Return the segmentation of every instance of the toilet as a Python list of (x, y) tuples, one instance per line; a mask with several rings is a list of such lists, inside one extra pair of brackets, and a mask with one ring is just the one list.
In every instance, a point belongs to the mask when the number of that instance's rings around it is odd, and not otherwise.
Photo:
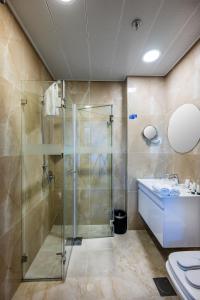
[(181, 252), (175, 252), (170, 254), (166, 263), (166, 268), (169, 276), (173, 285), (181, 299), (186, 300), (200, 300), (200, 251), (183, 251)]

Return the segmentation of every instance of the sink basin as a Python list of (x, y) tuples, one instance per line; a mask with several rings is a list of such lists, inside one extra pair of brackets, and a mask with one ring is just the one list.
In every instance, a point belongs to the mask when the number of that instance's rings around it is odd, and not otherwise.
[(138, 179), (138, 183), (139, 183), (145, 186), (153, 192), (155, 192), (154, 191), (153, 187), (156, 186), (173, 188), (179, 190), (180, 194), (179, 197), (200, 197), (200, 196), (195, 194), (195, 195), (191, 193), (191, 192), (189, 189), (185, 188), (184, 184), (181, 184), (175, 185), (173, 181), (172, 180), (164, 179)]

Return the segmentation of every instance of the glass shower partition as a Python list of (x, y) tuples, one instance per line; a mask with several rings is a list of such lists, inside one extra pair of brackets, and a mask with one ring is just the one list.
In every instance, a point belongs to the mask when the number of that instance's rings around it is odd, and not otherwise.
[[(68, 128), (72, 128), (71, 123), (72, 121), (70, 104), (64, 104), (64, 82), (55, 82), (23, 81), (21, 89), (22, 91), (21, 99), (22, 111), (21, 115), (22, 121), (22, 126), (21, 130), (22, 136), (22, 267), (24, 280), (34, 280), (63, 279), (65, 275), (72, 247), (72, 218), (70, 218), (73, 209), (71, 201), (73, 200), (70, 179), (66, 175), (67, 169), (71, 162), (70, 154), (66, 154), (68, 147), (70, 148), (72, 136), (69, 129), (66, 138), (69, 138), (68, 143), (64, 143), (64, 133), (66, 134), (66, 127), (65, 122), (68, 122)], [(70, 229), (66, 234), (65, 227), (66, 223)]]
[(47, 280), (52, 279), (60, 280), (65, 278), (75, 237), (88, 238), (113, 236), (112, 209), (112, 124), (113, 120), (112, 105), (86, 106), (76, 106), (67, 94), (64, 81), (55, 82), (23, 81), (21, 98), (22, 140), (22, 260), (23, 280)]
[(102, 105), (94, 106), (89, 105), (85, 106), (79, 106), (77, 110), (77, 198), (77, 236), (84, 238), (94, 238), (112, 236), (113, 234), (113, 223), (112, 194), (112, 126), (113, 118), (112, 105)]
[(64, 247), (63, 251), (64, 255), (63, 274), (64, 278), (66, 276), (68, 264), (70, 259), (71, 251), (73, 246), (75, 221), (74, 213), (75, 213), (76, 188), (76, 150), (75, 146), (76, 132), (76, 106), (72, 103), (70, 99), (65, 96), (65, 85), (64, 87), (63, 93), (65, 102), (64, 103), (64, 123), (63, 121), (64, 129), (64, 168), (63, 179), (64, 195), (63, 218), (63, 229)]

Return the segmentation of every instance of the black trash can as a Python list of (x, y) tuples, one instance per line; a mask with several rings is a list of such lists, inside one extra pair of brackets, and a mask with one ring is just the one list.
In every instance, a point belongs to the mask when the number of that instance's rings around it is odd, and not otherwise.
[(114, 211), (114, 232), (117, 234), (122, 234), (126, 233), (127, 229), (127, 214), (124, 210), (116, 209)]

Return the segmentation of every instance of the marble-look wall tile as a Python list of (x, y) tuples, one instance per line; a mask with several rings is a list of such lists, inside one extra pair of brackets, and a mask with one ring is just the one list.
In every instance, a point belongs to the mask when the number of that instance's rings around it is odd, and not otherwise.
[(90, 193), (93, 193), (92, 201), (90, 201), (90, 224), (99, 225), (109, 224), (110, 220), (110, 206), (111, 190), (102, 188), (101, 190), (94, 190), (96, 191), (91, 190)]
[(90, 190), (88, 189), (89, 190), (83, 189), (85, 190), (78, 190), (78, 202), (77, 209), (78, 221), (78, 225), (90, 225), (91, 221), (90, 204)]
[[(127, 149), (128, 154), (127, 165), (127, 181), (128, 195), (127, 199), (129, 221), (128, 222), (130, 228), (137, 228), (138, 213), (136, 207), (137, 197), (132, 197), (131, 193), (137, 190), (136, 178), (160, 177), (166, 173), (177, 173), (182, 183), (187, 177), (195, 181), (200, 182), (199, 167), (199, 163), (200, 143), (188, 154), (178, 154), (170, 147), (167, 134), (168, 123), (171, 115), (176, 108), (185, 103), (192, 103), (196, 105), (200, 108), (200, 87), (199, 83), (200, 79), (200, 42), (198, 42), (189, 52), (175, 67), (165, 78), (156, 78), (132, 77), (127, 79), (127, 105), (128, 115), (134, 113), (138, 113), (138, 118), (134, 120), (127, 120), (127, 128), (128, 136)], [(147, 145), (141, 135), (143, 128), (150, 124), (155, 125), (161, 139), (161, 143), (157, 145)]]
[[(166, 134), (165, 114), (166, 108), (166, 98), (164, 89), (165, 85), (163, 78), (137, 77), (132, 77), (127, 79), (127, 191), (128, 228), (137, 229), (143, 227), (137, 209), (137, 178), (143, 178), (160, 177), (165, 173), (169, 173), (170, 165), (166, 159), (169, 148), (165, 138)], [(156, 127), (161, 138), (161, 143), (157, 145), (147, 145), (142, 136), (142, 132), (144, 127), (149, 125), (153, 125)], [(137, 119), (132, 120), (128, 118), (129, 114), (137, 114)]]
[[(137, 118), (138, 119), (128, 121), (128, 152), (129, 154), (134, 153), (168, 153), (172, 153), (173, 151), (170, 146), (168, 141), (167, 132), (168, 128), (168, 124), (166, 115), (163, 114), (159, 115), (148, 115), (150, 116), (139, 114)], [(160, 139), (160, 143), (156, 144), (152, 144), (150, 145), (146, 143), (145, 139), (143, 139), (142, 134), (144, 128), (149, 125), (152, 125), (156, 127), (158, 134), (158, 138)]]
[(20, 151), (21, 142), (20, 137), (20, 133), (19, 135), (21, 129), (20, 124), (21, 116), (20, 112), (21, 108), (20, 103), (20, 90), (15, 88), (10, 82), (2, 77), (0, 80), (0, 135), (1, 139), (0, 140), (0, 156), (15, 155), (19, 155)]
[(113, 110), (115, 115), (119, 117), (120, 116), (122, 116), (122, 107), (123, 103), (122, 92), (122, 83), (120, 82), (91, 82), (90, 85), (90, 104), (97, 105), (106, 105), (113, 104)]
[[(186, 103), (191, 103), (195, 105), (200, 109), (200, 84), (199, 86), (200, 78), (200, 41), (198, 41), (185, 57), (178, 64), (168, 75), (166, 79), (166, 90), (168, 106), (168, 118), (170, 118), (171, 114), (180, 106)], [(199, 165), (200, 143), (198, 144), (190, 153), (186, 154), (179, 154), (174, 152), (173, 161), (173, 166), (174, 172), (179, 174), (180, 180), (183, 182), (187, 177), (193, 181), (200, 182)]]
[(21, 211), (21, 159), (20, 155), (21, 151), (21, 80), (50, 80), (51, 76), (49, 74), (12, 14), (7, 5), (0, 4), (0, 18), (1, 22), (0, 31), (0, 161), (2, 176), (1, 182), (0, 221), (1, 225), (0, 240), (1, 256), (0, 254), (1, 263), (0, 274), (1, 280), (0, 299), (10, 300), (22, 277), (21, 270)]
[(0, 299), (5, 300), (10, 300), (18, 286), (21, 278), (21, 259), (20, 261), (21, 253), (21, 222), (17, 222), (7, 233), (0, 237), (1, 252), (0, 257), (0, 282), (1, 280), (0, 289)]
[(149, 77), (131, 77), (127, 79), (128, 106), (128, 113), (138, 113), (138, 115), (159, 115), (164, 114), (166, 110), (165, 101), (165, 94), (164, 87), (165, 83), (162, 77), (153, 78)]
[(0, 156), (0, 168), (2, 176), (1, 175), (0, 190), (0, 237), (7, 233), (14, 225), (20, 222), (21, 216), (21, 178), (20, 174), (21, 160), (19, 156), (10, 156), (4, 157)]
[(126, 158), (126, 154), (124, 153), (114, 153), (113, 156), (113, 161), (116, 163), (113, 163), (112, 168), (112, 174), (113, 186), (113, 190), (125, 190), (126, 188), (126, 164), (125, 166)]
[(113, 151), (114, 154), (122, 154), (122, 152), (125, 156), (127, 150), (126, 139), (126, 117), (121, 118), (121, 117), (118, 118), (114, 113), (113, 131), (112, 135)]
[(179, 178), (182, 183), (186, 180), (184, 179), (189, 179), (192, 181), (198, 182), (200, 185), (200, 154), (198, 155), (188, 154), (182, 155), (177, 153), (173, 155), (173, 171), (179, 175)]
[(128, 191), (136, 191), (137, 189), (137, 182), (136, 182), (138, 178), (160, 178), (165, 174), (167, 174), (172, 173), (173, 167), (173, 155), (168, 154), (164, 153), (132, 153), (130, 157), (128, 153), (128, 162), (129, 162), (127, 170), (128, 174), (128, 178), (127, 187)]
[(126, 189), (124, 189), (114, 188), (112, 191), (113, 195), (113, 199), (114, 203), (113, 204), (114, 208), (118, 209), (122, 209), (126, 211), (126, 202), (127, 196)]
[(69, 99), (70, 99), (72, 103), (76, 104), (81, 107), (85, 105), (91, 104), (90, 103), (90, 83), (88, 82), (70, 81), (71, 82), (66, 82), (66, 94)]
[(200, 71), (199, 73), (200, 65), (200, 40), (180, 62), (168, 75), (166, 78), (166, 87), (168, 107), (168, 111), (171, 113), (178, 107), (183, 104), (187, 103), (191, 103), (195, 104), (199, 107), (200, 99), (200, 88), (199, 84), (200, 78)]

